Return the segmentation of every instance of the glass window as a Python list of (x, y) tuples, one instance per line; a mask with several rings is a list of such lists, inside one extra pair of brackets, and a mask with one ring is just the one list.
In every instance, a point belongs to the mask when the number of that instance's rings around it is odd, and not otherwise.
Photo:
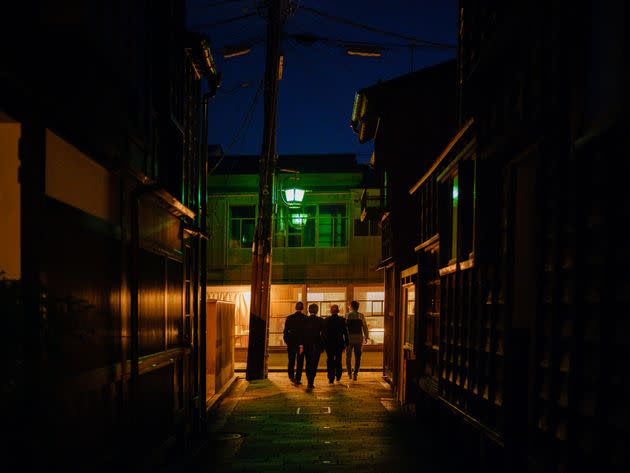
[(318, 241), (318, 247), (343, 247), (347, 245), (347, 239), (346, 230), (347, 224), (346, 209), (345, 205), (333, 204), (319, 205), (318, 232), (319, 232)]
[(246, 206), (230, 206), (230, 240), (229, 244), (230, 248), (251, 248), (253, 243), (256, 220), (256, 207), (252, 205)]
[(346, 289), (344, 285), (340, 287), (309, 287), (307, 290), (307, 300), (308, 304), (315, 303), (319, 306), (319, 316), (326, 316), (330, 315), (330, 306), (334, 304), (339, 305), (339, 314), (345, 314), (346, 310)]
[(405, 334), (404, 341), (405, 348), (413, 350), (415, 337), (415, 284), (411, 284), (404, 287), (404, 307), (403, 305), (405, 324)]
[(452, 204), (451, 211), (451, 258), (457, 258), (458, 227), (458, 220), (459, 198), (459, 176), (456, 175), (453, 180), (451, 184), (451, 200)]
[(473, 225), (473, 219), (475, 195), (475, 161), (471, 159), (460, 163), (454, 171), (443, 184), (442, 188), (444, 193), (441, 198), (440, 212), (444, 219), (445, 226), (440, 232), (441, 245), (442, 249), (440, 265), (453, 264), (456, 260), (463, 261), (472, 257)]
[(354, 219), (354, 236), (376, 236), (380, 235), (380, 229), (379, 222), (375, 220), (367, 220), (362, 221), (358, 219)]
[(369, 332), (370, 344), (383, 344), (384, 338), (384, 293), (383, 286), (378, 286), (355, 286), (353, 293), (353, 299), (359, 302), (359, 312), (363, 313), (365, 317)]
[(275, 222), (274, 242), (276, 247), (342, 247), (347, 246), (347, 225), (346, 206), (342, 204), (311, 205), (294, 208), (281, 207), (276, 215)]
[(287, 223), (286, 227), (287, 231), (287, 247), (315, 247), (316, 221), (316, 216), (317, 210), (316, 206), (307, 206), (303, 208), (287, 212)]

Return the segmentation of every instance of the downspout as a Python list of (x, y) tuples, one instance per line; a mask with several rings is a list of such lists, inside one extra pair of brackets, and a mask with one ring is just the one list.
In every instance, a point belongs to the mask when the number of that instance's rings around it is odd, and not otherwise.
[(195, 271), (195, 303), (197, 307), (198, 320), (194, 328), (196, 332), (193, 336), (196, 340), (198, 349), (196, 355), (197, 373), (193, 373), (197, 377), (199, 420), (201, 433), (205, 433), (207, 425), (206, 400), (207, 383), (206, 378), (206, 335), (207, 315), (206, 310), (207, 286), (207, 246), (204, 241), (208, 239), (206, 232), (207, 198), (207, 178), (208, 148), (207, 144), (208, 112), (208, 102), (216, 93), (221, 81), (221, 74), (217, 70), (211, 53), (207, 36), (193, 33), (189, 36), (193, 43), (191, 50), (194, 64), (200, 75), (207, 77), (208, 90), (201, 99), (202, 114), (201, 119), (201, 144), (202, 149), (198, 150), (199, 156), (197, 183), (199, 187), (198, 217), (196, 221), (196, 227), (184, 227), (185, 231), (194, 238), (195, 250), (197, 254), (194, 259)]
[(208, 161), (208, 146), (207, 142), (208, 132), (208, 104), (210, 99), (214, 96), (216, 89), (210, 91), (203, 96), (202, 103), (202, 128), (201, 132), (202, 136), (201, 143), (202, 149), (200, 155), (201, 160), (200, 167), (200, 204), (198, 224), (201, 233), (198, 237), (198, 243), (200, 250), (200, 323), (201, 328), (200, 347), (203, 356), (200, 364), (201, 384), (203, 396), (202, 400), (203, 404), (201, 428), (204, 433), (207, 429), (207, 407), (206, 396), (207, 392), (206, 373), (207, 369), (206, 362), (206, 338), (207, 316), (206, 308), (207, 296), (207, 220), (207, 183)]

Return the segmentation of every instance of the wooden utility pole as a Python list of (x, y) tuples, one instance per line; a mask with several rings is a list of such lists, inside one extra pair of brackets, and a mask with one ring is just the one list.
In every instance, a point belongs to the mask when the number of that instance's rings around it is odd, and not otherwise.
[(263, 140), (260, 161), (258, 217), (253, 246), (249, 335), (246, 375), (247, 380), (263, 379), (267, 378), (268, 338), (268, 328), (270, 299), (272, 246), (273, 178), (276, 161), (276, 112), (277, 106), (281, 27), (283, 19), (281, 8), (281, 0), (267, 0), (267, 42), (264, 84), (264, 123)]

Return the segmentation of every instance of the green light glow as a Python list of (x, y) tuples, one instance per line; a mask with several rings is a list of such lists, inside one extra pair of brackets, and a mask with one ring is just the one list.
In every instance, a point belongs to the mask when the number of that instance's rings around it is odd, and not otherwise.
[(308, 219), (308, 214), (304, 213), (294, 213), (292, 214), (291, 215), (291, 224), (297, 227), (301, 227), (305, 225)]
[(296, 188), (290, 188), (292, 189), (287, 189), (283, 192), (285, 192), (285, 196), (287, 203), (297, 203), (302, 202), (303, 198), (304, 198), (305, 190)]

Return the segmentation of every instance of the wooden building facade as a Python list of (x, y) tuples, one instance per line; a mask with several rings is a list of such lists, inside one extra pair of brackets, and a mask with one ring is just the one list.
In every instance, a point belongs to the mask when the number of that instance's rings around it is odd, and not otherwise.
[(626, 238), (614, 228), (628, 215), (630, 200), (623, 190), (623, 165), (612, 148), (620, 142), (628, 124), (623, 112), (628, 103), (627, 34), (623, 2), (584, 2), (567, 7), (566, 2), (520, 2), (505, 4), (464, 0), (460, 2), (458, 70), (459, 94), (459, 128), (427, 170), (419, 162), (420, 178), (408, 191), (418, 204), (416, 249), (418, 268), (416, 347), (417, 366), (416, 407), (420, 418), (434, 422), (448, 452), (458, 451), (459, 467), (477, 471), (569, 472), (586, 468), (625, 471), (630, 463), (626, 447), (629, 438), (628, 375), (619, 363), (630, 344), (625, 302), (628, 277), (622, 270), (629, 256)]
[(416, 365), (415, 321), (418, 268), (413, 246), (417, 225), (418, 203), (409, 197), (408, 190), (415, 182), (418, 168), (424, 166), (428, 167), (443, 145), (456, 129), (456, 60), (449, 60), (437, 65), (370, 86), (357, 92), (351, 122), (360, 142), (374, 141), (374, 153), (371, 161), (381, 193), (373, 196), (364, 193), (362, 204), (364, 218), (376, 218), (382, 229), (382, 241), (381, 260), (376, 268), (384, 273), (385, 301), (383, 372), (393, 385), (399, 402), (404, 405), (413, 405), (414, 392)]
[[(374, 271), (380, 260), (381, 237), (378, 222), (371, 218), (361, 220), (361, 199), (364, 188), (378, 197), (378, 190), (374, 186), (372, 173), (368, 166), (358, 163), (354, 154), (332, 154), (280, 155), (274, 177), (273, 252), (272, 256), (271, 293), (268, 345), (271, 351), (286, 351), (282, 335), (286, 316), (294, 311), (295, 302), (318, 303), (320, 315), (327, 316), (331, 304), (338, 304), (341, 314), (347, 313), (351, 300), (357, 300), (368, 324), (371, 342), (365, 349), (379, 352), (383, 345), (383, 275)], [(243, 360), (248, 345), (249, 323), (249, 308), (252, 248), (258, 201), (259, 158), (251, 155), (231, 156), (218, 154), (215, 169), (208, 177), (209, 192), (208, 289), (210, 296), (234, 301), (237, 306), (235, 341), (237, 361)], [(287, 202), (286, 193), (298, 188), (302, 202)]]
[(186, 447), (204, 422), (205, 354), (198, 327), (205, 322), (205, 252), (201, 251), (206, 217), (206, 106), (220, 81), (205, 37), (185, 31), (185, 1), (137, 2), (95, 0), (83, 2), (20, 2), (9, 16), (13, 24), (2, 30), (3, 61), (0, 67), (0, 139), (3, 213), (11, 216), (2, 232), (1, 290), (7, 370), (3, 384), (2, 414), (15, 468), (28, 471), (43, 468), (70, 471), (143, 471), (161, 462), (163, 453)]

